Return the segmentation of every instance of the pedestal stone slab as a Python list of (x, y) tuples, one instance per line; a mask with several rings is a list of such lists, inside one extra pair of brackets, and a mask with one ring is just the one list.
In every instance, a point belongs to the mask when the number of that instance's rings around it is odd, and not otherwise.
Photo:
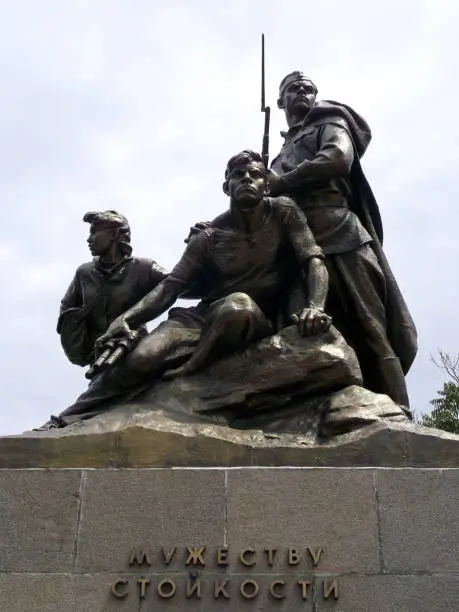
[(390, 572), (418, 572), (428, 567), (431, 572), (440, 574), (446, 571), (456, 571), (459, 575), (459, 470), (434, 470), (414, 469), (381, 471), (377, 473), (377, 487), (379, 494), (381, 538), (383, 565), (384, 570)]
[(354, 468), (172, 468), (73, 470), (0, 470), (0, 537), (0, 612), (183, 612), (254, 611), (415, 612), (455, 611), (459, 593), (459, 568), (456, 554), (459, 547), (459, 505), (457, 501), (458, 469)]
[(453, 612), (458, 609), (459, 593), (459, 576), (429, 575), (418, 576), (410, 575), (382, 575), (378, 576), (356, 575), (339, 577), (339, 597), (338, 601), (331, 599), (324, 601), (318, 596), (315, 612), (447, 612)]
[(1, 612), (138, 612), (139, 608), (138, 599), (133, 597), (128, 600), (115, 600), (111, 594), (111, 584), (118, 579), (118, 575), (102, 575), (90, 576), (62, 574), (0, 574), (0, 606)]
[(80, 506), (81, 471), (75, 470), (32, 470), (10, 471), (0, 471), (0, 572), (69, 572), (73, 570), (75, 545)]
[[(236, 551), (246, 546), (259, 547), (262, 541), (265, 547), (284, 548), (276, 554), (274, 567), (287, 566), (287, 570), (298, 571), (298, 566), (288, 567), (285, 559), (287, 547), (302, 550), (324, 548), (320, 561), (320, 570), (334, 572), (378, 572), (380, 564), (379, 554), (378, 525), (374, 473), (370, 470), (334, 469), (310, 469), (306, 471), (294, 468), (290, 469), (231, 470), (228, 474), (227, 490), (228, 512), (228, 541)], [(312, 568), (312, 563), (306, 564), (303, 559), (299, 567)], [(263, 565), (267, 571), (266, 555), (261, 555)], [(309, 553), (307, 561), (312, 562)]]
[[(216, 547), (223, 544), (226, 506), (225, 493), (225, 472), (212, 470), (113, 470), (85, 472), (83, 492), (83, 510), (80, 522), (76, 566), (77, 571), (86, 573), (105, 571), (126, 571), (129, 554), (132, 549), (147, 550), (155, 564), (159, 563), (161, 546), (169, 549), (177, 545), (194, 547), (212, 544)], [(184, 565), (184, 550), (174, 559), (169, 566), (171, 570)]]

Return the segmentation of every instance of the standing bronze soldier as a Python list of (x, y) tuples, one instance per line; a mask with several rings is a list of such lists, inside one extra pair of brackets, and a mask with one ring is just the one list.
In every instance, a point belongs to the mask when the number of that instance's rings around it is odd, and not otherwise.
[(280, 84), (278, 107), (284, 110), (289, 128), (283, 135), (285, 141), (279, 154), (273, 161), (270, 176), (270, 188), (273, 195), (290, 195), (304, 212), (317, 241), (325, 253), (330, 280), (330, 288), (326, 309), (333, 318), (334, 323), (357, 353), (363, 374), (365, 386), (374, 392), (385, 393), (402, 406), (408, 407), (408, 397), (404, 375), (408, 372), (417, 351), (417, 336), (414, 324), (382, 249), (383, 231), (378, 206), (360, 165), (360, 159), (366, 150), (371, 139), (371, 132), (367, 123), (350, 107), (331, 101), (316, 102), (317, 86), (301, 72), (295, 71), (286, 76)]

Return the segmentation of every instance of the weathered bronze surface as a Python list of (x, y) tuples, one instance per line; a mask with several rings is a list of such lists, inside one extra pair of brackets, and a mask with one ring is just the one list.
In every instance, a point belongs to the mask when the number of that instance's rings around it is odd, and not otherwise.
[[(105, 332), (112, 321), (155, 287), (166, 276), (167, 272), (152, 260), (148, 259), (132, 257), (131, 236), (130, 228), (127, 218), (115, 211), (87, 212), (82, 220), (90, 224), (90, 232), (87, 242), (94, 260), (79, 266), (62, 300), (57, 328), (65, 354), (72, 363), (82, 366), (92, 365), (95, 359), (94, 346), (97, 338)], [(145, 334), (145, 329), (138, 330)]]
[[(247, 149), (230, 158), (222, 189), (229, 198), (229, 209), (210, 222), (199, 223), (191, 230), (183, 256), (169, 274), (151, 261), (131, 258), (130, 231), (126, 218), (113, 211), (87, 214), (83, 219), (92, 225), (88, 243), (96, 260), (79, 268), (63, 300), (58, 327), (65, 353), (73, 363), (91, 366), (86, 374), (92, 383), (74, 404), (37, 430), (69, 428), (68, 434), (92, 430), (86, 421), (95, 418), (93, 428), (109, 421), (117, 431), (113, 415), (125, 420), (148, 412), (155, 429), (159, 420), (182, 427), (224, 427), (233, 443), (244, 446), (242, 430), (261, 430), (265, 435), (281, 436), (283, 445), (292, 434), (309, 446), (378, 423), (407, 423), (411, 416), (404, 377), (416, 354), (416, 330), (382, 250), (382, 224), (377, 204), (359, 164), (371, 138), (370, 127), (352, 108), (332, 101), (316, 102), (317, 87), (299, 71), (287, 75), (280, 84), (278, 106), (284, 110), (289, 128), (281, 151), (267, 171), (267, 145), (262, 156)], [(171, 308), (179, 297), (200, 299), (198, 306)], [(145, 325), (169, 309), (168, 318), (148, 334)]]
[(361, 168), (360, 161), (371, 140), (370, 126), (354, 110), (346, 105), (332, 101), (316, 101), (317, 86), (299, 70), (287, 75), (280, 83), (278, 105), (285, 113), (289, 131), (281, 133), (285, 140), (279, 155), (271, 163), (270, 186), (272, 195), (290, 195), (306, 215), (315, 238), (324, 251), (330, 280), (330, 288), (326, 310), (333, 318), (334, 323), (357, 353), (363, 373), (365, 386), (373, 391), (387, 394), (397, 403), (408, 406), (408, 398), (404, 377), (413, 362), (417, 348), (416, 329), (382, 249), (383, 231), (378, 205)]
[[(308, 350), (308, 338), (318, 337), (329, 329), (332, 320), (324, 311), (328, 290), (328, 277), (322, 249), (317, 245), (304, 215), (290, 198), (268, 198), (267, 172), (260, 155), (251, 151), (244, 151), (230, 158), (226, 169), (223, 189), (230, 199), (230, 208), (216, 219), (212, 225), (198, 232), (190, 239), (182, 257), (170, 274), (142, 299), (111, 322), (106, 332), (98, 338), (92, 365), (93, 380), (87, 391), (69, 408), (41, 428), (46, 430), (51, 426), (66, 426), (95, 415), (145, 389), (163, 376), (185, 376), (218, 362), (226, 354), (234, 354), (261, 339), (265, 338), (294, 321), (297, 325), (297, 341), (304, 339), (300, 346)], [(139, 333), (145, 324), (162, 314), (182, 295), (198, 297), (202, 300), (195, 307), (170, 309), (168, 319), (147, 335)], [(260, 377), (273, 378), (275, 392), (286, 384), (280, 377), (276, 384), (273, 366), (264, 359), (265, 367)], [(338, 363), (336, 374), (326, 375), (318, 386), (339, 384), (350, 384), (340, 379), (341, 374)], [(350, 379), (351, 383), (360, 382), (360, 373)], [(309, 394), (319, 383), (310, 381)]]
[(129, 401), (109, 406), (99, 416), (77, 422), (71, 426), (46, 432), (27, 432), (21, 436), (0, 438), (0, 468), (35, 467), (131, 467), (281, 465), (318, 466), (414, 466), (459, 467), (459, 436), (410, 424), (403, 409), (385, 395), (376, 394), (360, 386), (361, 376), (355, 354), (333, 326), (325, 335), (312, 337), (306, 343), (293, 325), (278, 333), (249, 346), (246, 350), (228, 355), (202, 371), (188, 376), (160, 380)]
[[(44, 432), (27, 432), (21, 435), (0, 438), (0, 469), (51, 467), (56, 468), (188, 467), (221, 466), (342, 466), (433, 467), (459, 467), (459, 436), (397, 420), (396, 407), (386, 396), (377, 395), (360, 387), (354, 386), (323, 397), (318, 401), (304, 402), (304, 411), (313, 422), (311, 412), (328, 411), (332, 415), (341, 412), (344, 422), (347, 412), (360, 422), (360, 429), (355, 429), (355, 423), (349, 423), (351, 432), (323, 440), (311, 430), (308, 435), (267, 431), (257, 428), (254, 418), (254, 429), (240, 429), (212, 423), (204, 419), (195, 422), (171, 413), (167, 395), (167, 387), (159, 394), (157, 406), (152, 410), (151, 400), (145, 403), (130, 403), (73, 426)], [(160, 383), (172, 389), (176, 381)], [(386, 420), (377, 416), (384, 413), (393, 415)], [(282, 421), (282, 409), (276, 413), (278, 421)], [(184, 412), (188, 400), (184, 396)]]

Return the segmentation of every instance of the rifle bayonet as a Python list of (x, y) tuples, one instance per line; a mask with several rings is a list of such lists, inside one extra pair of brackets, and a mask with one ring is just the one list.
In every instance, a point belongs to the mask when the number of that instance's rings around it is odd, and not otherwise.
[(261, 112), (265, 113), (264, 131), (262, 145), (262, 157), (264, 165), (268, 170), (269, 158), (269, 140), (270, 118), (270, 107), (265, 105), (265, 55), (264, 34), (262, 34), (262, 43), (261, 66)]

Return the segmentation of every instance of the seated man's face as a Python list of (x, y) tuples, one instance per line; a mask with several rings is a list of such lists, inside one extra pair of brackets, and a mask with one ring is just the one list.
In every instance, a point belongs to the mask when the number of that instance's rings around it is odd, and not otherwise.
[(248, 164), (234, 168), (231, 173), (228, 180), (228, 190), (232, 201), (244, 208), (250, 208), (256, 205), (264, 196), (266, 192), (266, 173), (263, 165), (255, 162), (250, 162)]

